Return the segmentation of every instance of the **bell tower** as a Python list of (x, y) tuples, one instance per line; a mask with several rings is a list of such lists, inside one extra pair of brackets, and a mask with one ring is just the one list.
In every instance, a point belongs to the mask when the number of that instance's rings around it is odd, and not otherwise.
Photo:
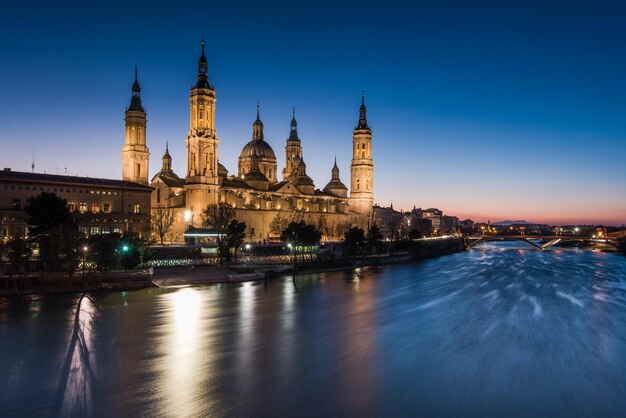
[(132, 93), (130, 106), (125, 110), (125, 144), (122, 150), (122, 179), (128, 181), (145, 184), (148, 184), (148, 174), (149, 150), (146, 145), (146, 129), (147, 121), (145, 109), (143, 108), (140, 96), (141, 89), (138, 82), (137, 67), (135, 67), (135, 80), (132, 86)]
[(295, 116), (295, 106), (293, 109), (293, 116), (291, 122), (290, 134), (287, 140), (285, 149), (286, 151), (286, 165), (283, 171), (283, 179), (286, 180), (295, 170), (299, 160), (302, 159), (302, 150), (301, 141), (298, 136), (297, 127), (297, 122)]
[(351, 205), (355, 211), (371, 219), (373, 211), (373, 178), (374, 168), (372, 156), (372, 132), (367, 122), (366, 113), (367, 109), (364, 103), (364, 94), (363, 92), (358, 124), (353, 133), (353, 156), (351, 164)]
[(186, 207), (195, 215), (196, 219), (200, 219), (200, 215), (207, 205), (217, 203), (218, 190), (220, 182), (218, 170), (218, 146), (219, 140), (216, 135), (215, 124), (215, 107), (216, 99), (214, 87), (209, 83), (208, 74), (208, 64), (205, 54), (205, 43), (203, 38), (201, 56), (198, 62), (198, 71), (196, 83), (191, 89), (190, 96), (190, 128), (186, 138), (187, 158), (186, 189)]

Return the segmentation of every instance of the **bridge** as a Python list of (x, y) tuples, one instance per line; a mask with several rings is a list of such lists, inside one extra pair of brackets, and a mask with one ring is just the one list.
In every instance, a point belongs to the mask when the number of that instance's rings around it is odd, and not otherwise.
[(466, 247), (471, 248), (479, 243), (491, 241), (525, 241), (536, 249), (541, 250), (557, 245), (569, 242), (579, 242), (586, 245), (595, 246), (602, 244), (606, 244), (617, 249), (618, 247), (617, 238), (610, 237), (604, 238), (584, 237), (573, 235), (486, 235), (470, 236), (464, 238)]

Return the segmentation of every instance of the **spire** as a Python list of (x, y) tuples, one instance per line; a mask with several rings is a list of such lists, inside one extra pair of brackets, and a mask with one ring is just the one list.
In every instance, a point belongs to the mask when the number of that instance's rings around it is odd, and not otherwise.
[(339, 169), (337, 165), (336, 157), (335, 155), (335, 160), (334, 165), (331, 171), (332, 173), (332, 177), (331, 177), (333, 181), (339, 181), (340, 179), (339, 173)]
[(260, 119), (260, 106), (258, 101), (257, 104), (257, 110), (256, 119), (253, 124), (253, 127), (252, 140), (257, 140), (261, 141), (264, 140), (263, 129), (263, 124), (261, 120)]
[(362, 103), (360, 107), (360, 113), (358, 125), (356, 129), (370, 129), (367, 123), (366, 111), (367, 111), (364, 101), (364, 91), (362, 91)]
[(35, 167), (35, 160), (34, 151), (33, 149), (32, 156), (32, 163), (31, 165), (32, 173), (34, 173)]
[(205, 44), (204, 37), (202, 37), (202, 49), (201, 56), (198, 61), (198, 71), (197, 80), (195, 88), (199, 88), (210, 89), (212, 88), (209, 83), (208, 78), (208, 63), (205, 54)]
[(138, 70), (137, 65), (135, 65), (134, 74), (135, 78), (131, 89), (132, 92), (131, 97), (131, 102), (129, 108), (126, 110), (145, 112), (141, 102), (140, 94), (141, 90), (140, 85), (138, 81)]
[(292, 115), (290, 134), (288, 141), (300, 141), (297, 131), (297, 122), (295, 116), (295, 105), (292, 110)]
[(166, 141), (166, 149), (164, 154), (162, 158), (162, 167), (161, 174), (167, 175), (171, 175), (172, 173), (172, 159), (169, 153), (168, 145), (168, 141)]

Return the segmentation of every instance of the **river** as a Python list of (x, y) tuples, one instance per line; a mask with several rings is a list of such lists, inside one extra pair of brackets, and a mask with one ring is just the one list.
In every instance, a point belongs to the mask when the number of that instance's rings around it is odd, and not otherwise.
[(573, 417), (626, 417), (626, 258), (620, 255), (576, 249), (539, 251), (515, 248), (515, 244), (491, 244), (466, 252), (415, 263), (363, 269), (356, 272), (332, 272), (298, 276), (295, 287), (289, 277), (268, 282), (98, 293), (83, 299), (77, 315), (75, 311), (79, 295), (47, 296), (27, 301), (0, 301), (0, 416), (195, 416), (324, 417), (338, 416)]

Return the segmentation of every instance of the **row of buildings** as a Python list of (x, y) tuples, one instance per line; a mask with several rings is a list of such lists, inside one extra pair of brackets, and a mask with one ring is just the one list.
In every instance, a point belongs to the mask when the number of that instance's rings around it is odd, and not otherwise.
[(189, 129), (183, 141), (186, 151), (186, 171), (180, 175), (172, 170), (172, 160), (167, 144), (160, 169), (150, 177), (147, 120), (136, 69), (130, 102), (125, 112), (125, 141), (122, 151), (122, 180), (103, 179), (34, 173), (14, 171), (8, 168), (0, 172), (0, 231), (4, 239), (26, 235), (24, 207), (28, 198), (44, 191), (54, 193), (67, 200), (70, 210), (79, 222), (80, 228), (86, 235), (130, 231), (145, 235), (150, 233), (150, 213), (163, 208), (173, 211), (175, 220), (166, 237), (167, 242), (183, 242), (185, 231), (202, 226), (203, 211), (210, 204), (223, 204), (235, 208), (237, 219), (248, 225), (248, 240), (258, 241), (273, 237), (271, 222), (279, 216), (289, 221), (300, 220), (325, 226), (325, 239), (338, 239), (349, 225), (367, 228), (374, 219), (374, 168), (372, 154), (372, 132), (367, 120), (367, 109), (362, 96), (357, 125), (353, 132), (349, 187), (342, 181), (337, 163), (329, 157), (329, 182), (322, 188), (317, 187), (307, 172), (303, 142), (298, 133), (295, 111), (292, 117), (284, 147), (286, 165), (280, 171), (274, 149), (266, 139), (258, 106), (249, 141), (243, 146), (233, 174), (219, 158), (220, 141), (216, 121), (216, 89), (209, 79), (203, 40), (196, 81), (189, 93)]
[(414, 237), (426, 237), (458, 233), (462, 230), (475, 228), (472, 220), (468, 220), (460, 221), (457, 216), (444, 215), (441, 210), (434, 208), (423, 209), (414, 207), (411, 211), (401, 211), (395, 210), (392, 203), (389, 207), (374, 206), (374, 218), (373, 222), (380, 227), (381, 232), (386, 239), (398, 239), (409, 236)]

